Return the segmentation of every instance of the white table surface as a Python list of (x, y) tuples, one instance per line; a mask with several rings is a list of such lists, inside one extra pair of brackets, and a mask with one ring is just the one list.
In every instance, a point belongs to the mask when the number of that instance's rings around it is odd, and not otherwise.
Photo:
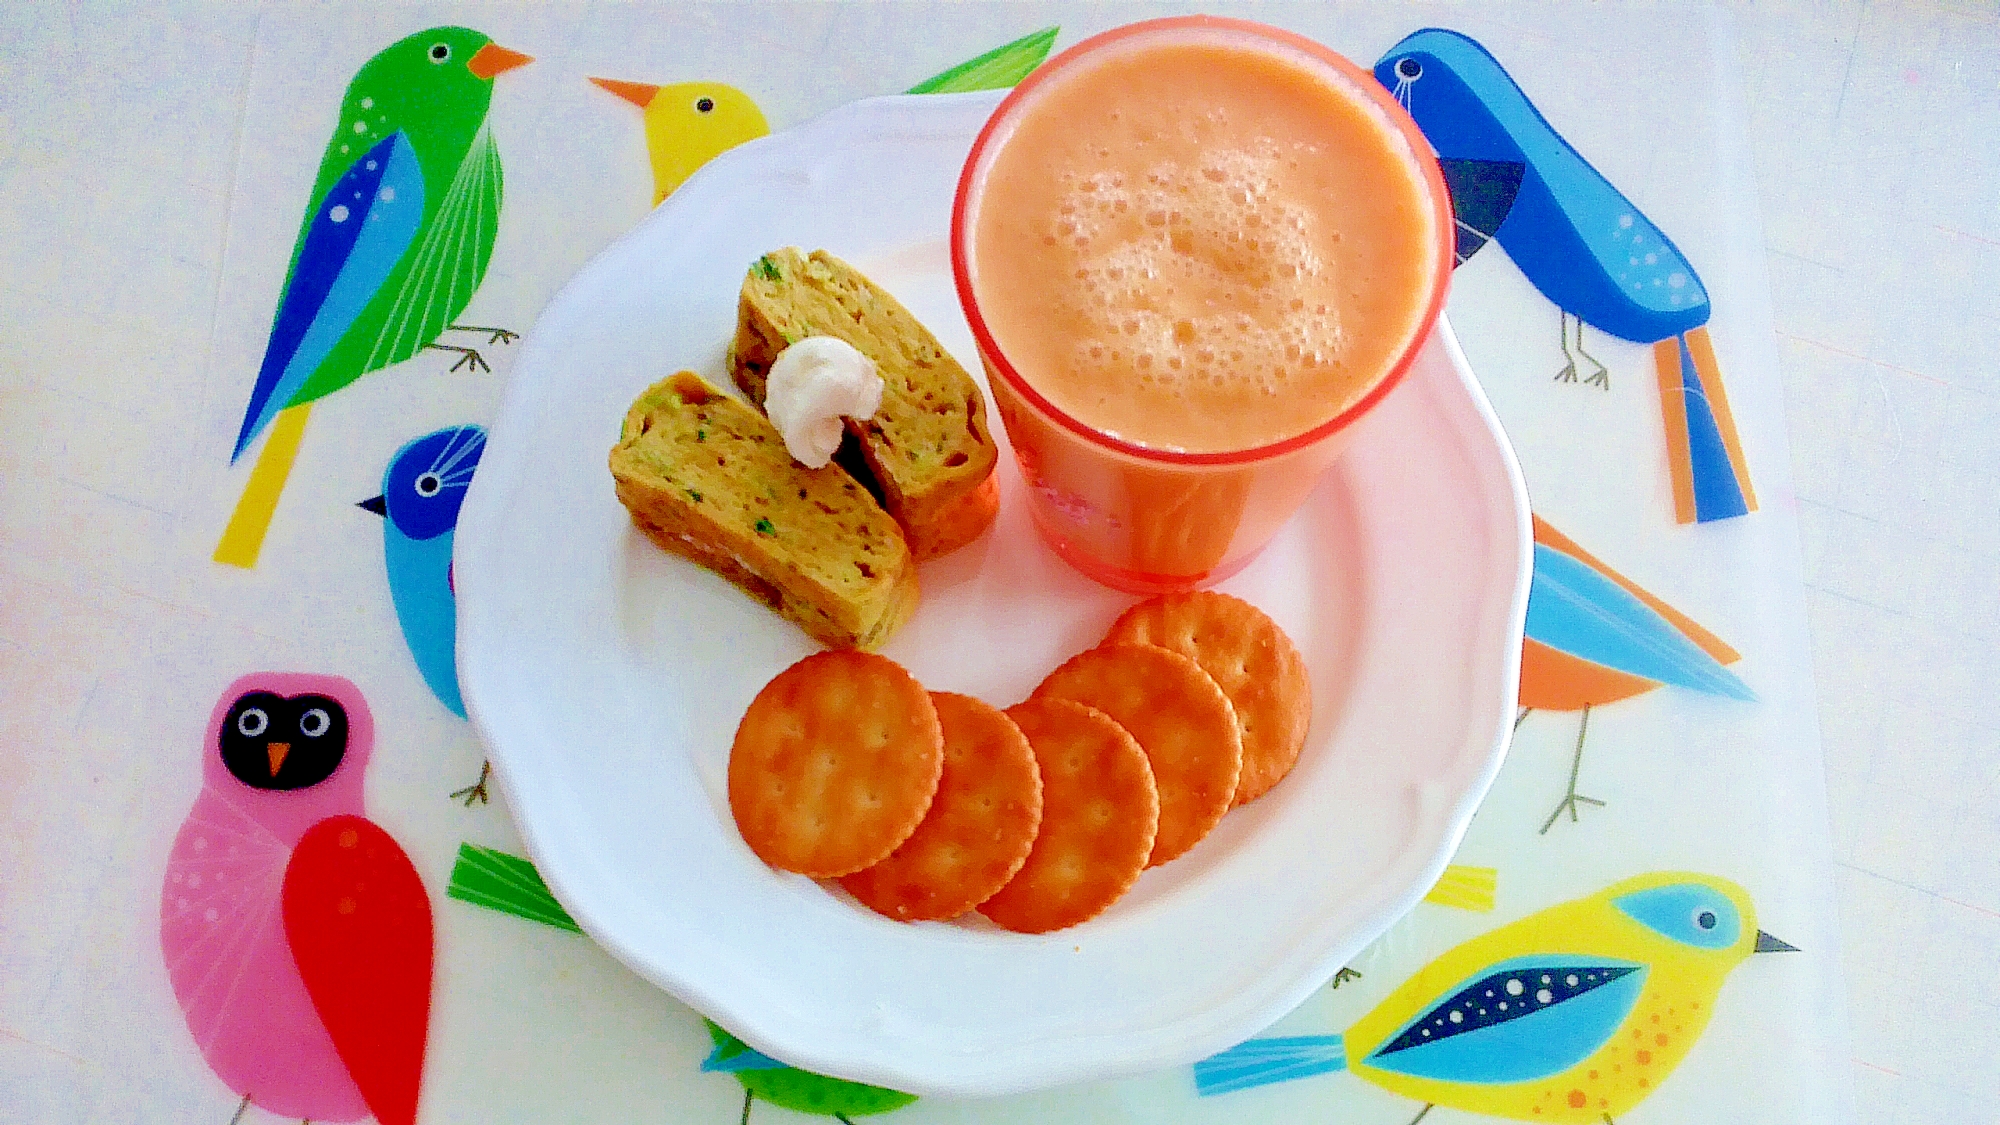
[[(1872, 3), (1734, 5), (1787, 400), (1841, 904), (1860, 1119), (1867, 1122), (1994, 1120), (2000, 1052), (2000, 696), (1988, 679), (2000, 666), (2000, 141), (2000, 6), (1990, 3)], [(204, 130), (229, 123), (147, 101), (150, 87), (208, 68), (219, 97), (235, 93), (256, 13), (214, 3), (165, 17), (112, 7), (10, 6), (0, 17), (0, 527), (6, 535), (102, 538), (109, 568), (144, 568), (146, 559), (115, 557), (125, 538), (104, 529), (154, 520), (158, 513), (81, 491), (58, 507), (20, 468), (50, 442), (73, 442), (81, 473), (117, 474), (119, 441), (157, 423), (122, 404), (120, 385), (192, 370), (204, 351), (226, 216), (228, 178), (195, 174)], [(122, 646), (160, 653), (163, 641), (125, 628), (146, 617), (144, 604), (107, 605), (97, 621), (41, 620), (35, 607), (72, 579), (15, 550), (0, 552), (0, 636), (62, 627), (79, 654), (74, 665), (30, 667), (0, 639), (0, 677), (9, 696), (35, 691), (61, 706), (5, 709), (0, 742), (24, 741), (75, 720), (95, 685), (91, 652)], [(109, 216), (151, 214), (158, 239), (145, 246), (94, 238)], [(64, 400), (39, 391), (60, 372), (92, 371)], [(0, 813), (23, 766), (0, 751)], [(0, 832), (0, 869), (35, 843)], [(0, 1051), (36, 1049), (0, 1025)], [(130, 107), (131, 113), (77, 115), (81, 105)], [(65, 412), (90, 410), (89, 442)], [(174, 483), (161, 481), (161, 508), (172, 507)]]

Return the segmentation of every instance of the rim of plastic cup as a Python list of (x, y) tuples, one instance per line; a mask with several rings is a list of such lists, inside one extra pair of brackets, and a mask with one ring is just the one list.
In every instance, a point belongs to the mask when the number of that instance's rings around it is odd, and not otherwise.
[[(951, 218), (950, 247), (953, 276), (963, 310), (983, 357), (1015, 391), (1063, 428), (1095, 445), (1147, 461), (1176, 466), (1247, 464), (1267, 460), (1315, 444), (1364, 416), (1401, 381), (1434, 328), (1447, 296), (1455, 243), (1452, 212), (1441, 170), (1429, 143), (1405, 109), (1367, 71), (1323, 45), (1295, 33), (1252, 21), (1212, 16), (1194, 15), (1142, 21), (1106, 31), (1073, 45), (1030, 74), (1003, 98), (975, 138), (958, 182)], [(1164, 449), (1136, 443), (1096, 429), (1055, 405), (1021, 376), (997, 345), (978, 306), (969, 264), (969, 201), (987, 166), (989, 143), (1039, 85), (1066, 70), (1134, 37), (1171, 35), (1186, 31), (1222, 32), (1270, 45), (1274, 54), (1292, 53), (1324, 65), (1348, 92), (1372, 103), (1400, 133), (1430, 193), (1437, 242), (1431, 294), (1414, 332), (1388, 370), (1368, 393), (1332, 418), (1308, 430), (1273, 443), (1241, 450), (1193, 452)]]

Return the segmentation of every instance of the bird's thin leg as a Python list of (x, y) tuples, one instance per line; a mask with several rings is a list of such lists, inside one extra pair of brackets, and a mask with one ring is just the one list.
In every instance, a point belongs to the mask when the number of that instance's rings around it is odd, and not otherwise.
[(471, 348), (433, 342), (424, 346), (429, 349), (443, 350), (460, 353), (461, 358), (452, 365), (449, 372), (456, 372), (462, 367), (468, 367), (475, 372), (491, 372), (490, 366), (476, 350)]
[(481, 332), (489, 334), (488, 344), (510, 344), (519, 338), (519, 334), (507, 329), (497, 327), (451, 324), (446, 327), (454, 331)]
[(1330, 984), (1330, 989), (1337, 989), (1340, 985), (1349, 981), (1361, 979), (1362, 974), (1350, 967), (1343, 967), (1337, 971)]
[(850, 1119), (840, 1112), (835, 1112), (831, 1115), (843, 1125), (853, 1125)]
[(1517, 733), (1520, 725), (1524, 722), (1526, 717), (1532, 712), (1532, 708), (1524, 706), (1520, 708), (1515, 722), (1513, 726), (1513, 731)]
[(739, 1120), (739, 1125), (748, 1125), (753, 1097), (752, 1093), (746, 1086), (743, 1106)]
[(1411, 1121), (1408, 1125), (1418, 1125), (1434, 1106), (1434, 1103), (1427, 1103)]
[(490, 774), (490, 760), (482, 762), (482, 770), (475, 784), (450, 793), (451, 799), (462, 799), (468, 809), (475, 801), (481, 804), (489, 803), (487, 784)]
[(1555, 375), (1555, 381), (1566, 382), (1574, 382), (1577, 378), (1576, 363), (1569, 350), (1568, 329), (1569, 315), (1559, 307), (1559, 336), (1560, 346), (1566, 361), (1565, 366)]
[(1586, 705), (1583, 710), (1570, 776), (1567, 795), (1557, 806), (1540, 830), (1540, 834), (1545, 835), (1566, 808), (1569, 812), (1574, 823), (1579, 820), (1578, 803), (1586, 803), (1600, 807), (1604, 807), (1605, 801), (1578, 794), (1576, 788), (1591, 707)]
[(1576, 351), (1594, 367), (1595, 371), (1585, 380), (1586, 384), (1597, 385), (1608, 391), (1609, 387), (1608, 370), (1601, 362), (1584, 350), (1582, 342), (1582, 331), (1583, 323), (1579, 318), (1576, 323)]
[(229, 1125), (238, 1125), (243, 1117), (251, 1100), (251, 1094), (245, 1093), (230, 1120)]

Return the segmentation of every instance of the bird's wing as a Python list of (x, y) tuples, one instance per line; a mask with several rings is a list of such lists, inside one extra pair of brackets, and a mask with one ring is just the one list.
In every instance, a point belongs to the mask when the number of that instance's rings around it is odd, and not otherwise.
[(161, 904), (161, 944), (173, 990), (198, 1038), (236, 1013), (260, 1003), (257, 988), (244, 985), (244, 966), (259, 956), (277, 921), (274, 915), (290, 850), (285, 843), (219, 793), (205, 789), (180, 830), (169, 857)]
[(1549, 955), (1520, 957), (1493, 965), (1452, 989), (1362, 1059), (1368, 1068), (1457, 1083), (1496, 1084), (1533, 1081), (1559, 1074), (1592, 1055), (1615, 1034), (1636, 1003), (1648, 975), (1645, 966), (1616, 959)]
[(1493, 237), (1513, 207), (1525, 170), (1525, 164), (1509, 161), (1441, 158), (1439, 162), (1453, 209), (1455, 225), (1455, 264), (1461, 264)]
[(238, 458), (278, 411), (296, 404), (309, 379), (362, 312), (415, 240), (425, 207), (425, 186), (420, 165), (408, 138), (398, 130), (347, 163), (315, 196), (300, 233), (266, 349), (232, 456)]
[(410, 860), (392, 838), (364, 817), (343, 814), (320, 821), (301, 838), (286, 871), (283, 889), (284, 930), (312, 1003), (369, 1109), (381, 1125), (413, 1125), (427, 1037), (433, 962), (433, 925), (429, 898)]
[(363, 371), (373, 371), (405, 360), (435, 340), (445, 327), (465, 308), (482, 281), (489, 262), (503, 199), (503, 177), (498, 152), (487, 127), (482, 124), (446, 191), (435, 216), (414, 251), (414, 256), (363, 365)]
[(1756, 698), (1746, 685), (1663, 616), (1613, 580), (1579, 560), (1545, 544), (1537, 543), (1526, 625), (1527, 636), (1550, 647), (1622, 672), (1699, 691), (1749, 701)]

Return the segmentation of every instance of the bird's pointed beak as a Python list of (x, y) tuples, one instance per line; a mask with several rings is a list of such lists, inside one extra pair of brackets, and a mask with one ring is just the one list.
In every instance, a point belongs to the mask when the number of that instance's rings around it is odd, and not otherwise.
[(1799, 951), (1798, 947), (1792, 945), (1760, 929), (1757, 934), (1753, 952), (1758, 953)]
[(291, 748), (291, 744), (286, 742), (268, 742), (267, 747), (267, 754), (269, 761), (270, 774), (274, 779), (278, 774), (281, 767)]
[(386, 517), (386, 496), (379, 495), (357, 502), (356, 506), (373, 513), (379, 517)]
[(657, 85), (594, 77), (588, 80), (603, 89), (633, 104), (643, 110), (647, 108), (660, 89)]
[(477, 77), (490, 80), (499, 74), (532, 63), (534, 57), (501, 46), (496, 43), (489, 42), (478, 50), (466, 63), (467, 68)]

